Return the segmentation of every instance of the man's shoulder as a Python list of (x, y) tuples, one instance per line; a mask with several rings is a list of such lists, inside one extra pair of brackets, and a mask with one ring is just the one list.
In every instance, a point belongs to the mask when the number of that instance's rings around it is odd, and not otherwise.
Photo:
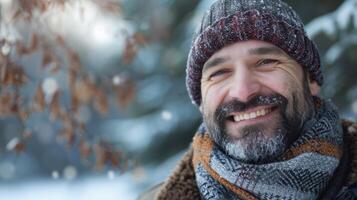
[(357, 122), (354, 122), (346, 120), (342, 120), (342, 125), (345, 136), (345, 142), (348, 146), (348, 153), (350, 158), (349, 171), (347, 179), (347, 183), (348, 185), (352, 185), (357, 183)]
[(160, 199), (181, 200), (193, 200), (200, 199), (200, 195), (196, 184), (195, 175), (192, 163), (192, 159), (193, 151), (191, 146), (186, 153), (179, 162), (176, 167), (166, 181), (150, 189), (139, 197), (138, 200), (147, 200)]

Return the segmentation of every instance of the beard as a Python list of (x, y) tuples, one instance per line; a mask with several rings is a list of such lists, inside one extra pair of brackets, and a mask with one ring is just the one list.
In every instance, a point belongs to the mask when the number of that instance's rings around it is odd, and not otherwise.
[[(257, 95), (246, 103), (236, 100), (229, 101), (219, 106), (214, 113), (205, 113), (205, 109), (203, 109), (203, 119), (209, 135), (219, 147), (229, 155), (237, 159), (246, 163), (258, 164), (269, 163), (275, 160), (286, 151), (291, 144), (297, 139), (301, 132), (304, 124), (314, 113), (313, 99), (308, 88), (304, 87), (304, 91), (299, 93), (292, 94), (289, 100), (285, 97), (276, 93), (268, 95)], [(278, 113), (268, 113), (273, 115), (267, 121), (241, 127), (234, 130), (228, 130), (226, 127), (227, 120), (230, 120), (230, 113), (237, 112), (243, 112), (248, 109), (253, 108), (259, 106), (268, 106), (273, 108)], [(231, 132), (234, 131), (239, 132), (240, 137), (235, 137)]]

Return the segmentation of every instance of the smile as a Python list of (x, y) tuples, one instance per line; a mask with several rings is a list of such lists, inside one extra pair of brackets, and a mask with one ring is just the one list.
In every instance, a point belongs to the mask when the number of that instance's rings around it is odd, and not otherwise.
[(232, 115), (230, 118), (232, 121), (237, 122), (243, 121), (245, 120), (249, 120), (264, 116), (272, 112), (273, 110), (273, 108), (264, 108), (254, 111), (244, 112), (237, 114)]

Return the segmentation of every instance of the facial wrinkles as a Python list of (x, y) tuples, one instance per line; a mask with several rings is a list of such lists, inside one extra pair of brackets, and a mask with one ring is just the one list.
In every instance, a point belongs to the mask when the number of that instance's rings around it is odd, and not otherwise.
[[(287, 76), (284, 80), (284, 85), (286, 85), (285, 93), (289, 95), (289, 99), (292, 99), (292, 93), (295, 93), (297, 99), (300, 100), (304, 100), (304, 92), (303, 94), (304, 89), (303, 86), (302, 81), (304, 81), (302, 77), (299, 77), (299, 66), (301, 69), (301, 66), (289, 59), (283, 61), (283, 64), (280, 64), (274, 67), (281, 70), (287, 74)], [(297, 109), (301, 111), (308, 108), (304, 107), (303, 103), (294, 102), (294, 104), (298, 103), (298, 105)], [(293, 110), (293, 106), (288, 106), (287, 111), (288, 114), (292, 114)]]
[(301, 78), (297, 77), (299, 75), (292, 73), (294, 72), (289, 71), (291, 70), (286, 69), (286, 66), (282, 67), (284, 66), (276, 66), (276, 68), (279, 68), (285, 72), (293, 79), (296, 84), (297, 82), (297, 86), (299, 86), (299, 89), (302, 89), (301, 84), (298, 84), (302, 81)]
[[(204, 102), (211, 102), (212, 104), (212, 101), (208, 101), (208, 98), (212, 99), (210, 100), (214, 99), (216, 101), (213, 101), (214, 105), (214, 107), (216, 107), (223, 101), (224, 97), (228, 91), (225, 89), (224, 88), (229, 86), (230, 77), (225, 77), (224, 79), (217, 82), (213, 81), (210, 81), (208, 75), (204, 75), (201, 81), (201, 86), (202, 104), (204, 104)], [(212, 105), (210, 105), (208, 106), (212, 107)], [(222, 98), (217, 98), (217, 97), (221, 97)], [(209, 72), (205, 72), (208, 73), (209, 75)]]
[[(206, 82), (202, 83), (201, 86), (202, 90), (201, 94), (203, 94), (201, 103), (203, 105), (204, 105), (206, 106), (204, 106), (202, 107), (208, 106), (206, 107), (213, 107), (210, 105), (206, 105), (205, 104), (206, 102), (209, 103), (209, 101), (207, 100), (209, 97), (208, 98), (210, 91), (212, 92), (214, 90), (209, 90), (211, 89), (212, 86), (213, 88), (213, 84), (208, 82), (207, 80)], [(215, 98), (210, 98), (212, 99), (213, 99)]]

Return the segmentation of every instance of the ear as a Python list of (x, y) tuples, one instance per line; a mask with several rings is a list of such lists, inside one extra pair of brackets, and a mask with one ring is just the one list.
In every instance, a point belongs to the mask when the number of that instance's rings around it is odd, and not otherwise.
[(312, 95), (314, 96), (318, 96), (319, 93), (321, 88), (317, 83), (316, 81), (310, 81), (309, 79), (309, 87)]

